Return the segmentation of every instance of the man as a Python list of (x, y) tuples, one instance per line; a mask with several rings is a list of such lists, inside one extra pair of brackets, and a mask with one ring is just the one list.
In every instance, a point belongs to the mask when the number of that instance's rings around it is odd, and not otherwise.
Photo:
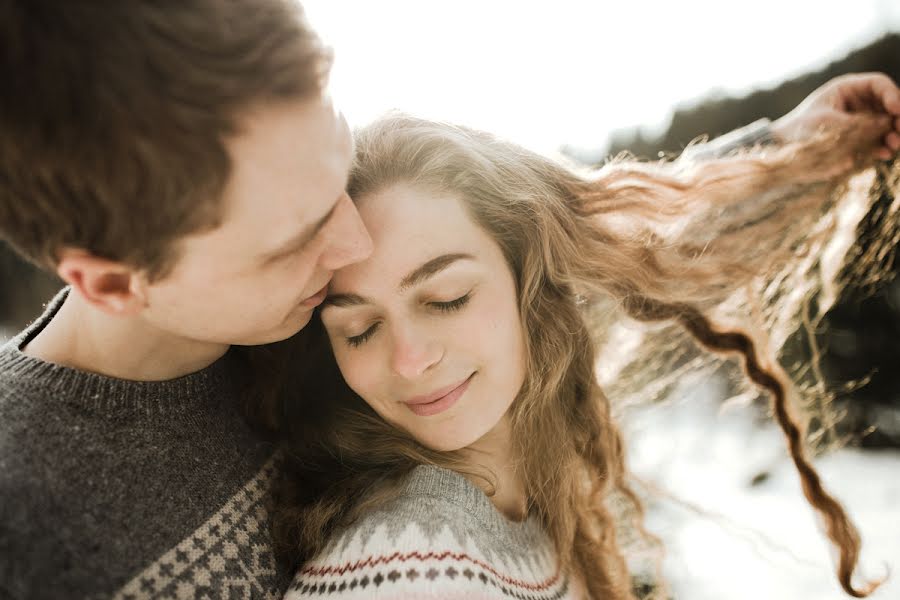
[(4, 2), (1, 9), (3, 90), (0, 96), (0, 235), (24, 255), (60, 275), (71, 287), (50, 304), (47, 313), (0, 354), (0, 597), (278, 597), (290, 578), (275, 565), (267, 534), (265, 495), (272, 450), (244, 425), (224, 355), (231, 344), (262, 344), (290, 337), (308, 322), (334, 270), (367, 256), (372, 245), (344, 188), (352, 154), (350, 130), (324, 90), (330, 58), (291, 0), (192, 0), (188, 2)]
[[(0, 597), (25, 598), (277, 598), (285, 590), (291, 574), (276, 564), (267, 531), (267, 492), (274, 452), (243, 421), (228, 346), (264, 344), (287, 338), (306, 325), (334, 270), (368, 256), (372, 244), (343, 188), (353, 151), (348, 129), (324, 89), (330, 59), (292, 0), (180, 0), (176, 2), (73, 2), (1, 0), (0, 5), (0, 128), (0, 235), (26, 257), (55, 272), (69, 284), (38, 321), (0, 350)], [(900, 93), (883, 75), (836, 82), (780, 121), (718, 145), (718, 149), (771, 136), (790, 140), (851, 109), (846, 97), (900, 116)], [(892, 131), (878, 153), (900, 148), (900, 137)]]

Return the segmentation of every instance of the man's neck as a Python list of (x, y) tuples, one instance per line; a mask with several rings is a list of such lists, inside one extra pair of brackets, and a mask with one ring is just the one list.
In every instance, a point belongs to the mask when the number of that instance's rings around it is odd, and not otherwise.
[(227, 345), (210, 343), (187, 339), (160, 330), (137, 317), (118, 317), (106, 314), (90, 305), (74, 291), (70, 291), (59, 311), (43, 329), (23, 350), (25, 354), (52, 363), (116, 378), (137, 381), (164, 381), (190, 374), (203, 369), (219, 359), (228, 349)]

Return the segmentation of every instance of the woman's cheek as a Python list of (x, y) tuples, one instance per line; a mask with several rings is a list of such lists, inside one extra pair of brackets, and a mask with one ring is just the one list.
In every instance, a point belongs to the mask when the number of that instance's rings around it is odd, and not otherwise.
[(509, 336), (511, 326), (518, 324), (518, 319), (514, 311), (510, 311), (504, 302), (491, 302), (484, 305), (480, 313), (476, 316), (477, 321), (471, 328), (473, 334), (492, 345), (501, 340), (506, 340)]
[(360, 356), (360, 348), (351, 348), (341, 340), (333, 340), (333, 350), (337, 364), (343, 377), (349, 386), (358, 394), (365, 397), (362, 388), (364, 387), (366, 363), (364, 358)]
[(377, 392), (381, 369), (377, 361), (377, 356), (367, 348), (364, 351), (362, 347), (354, 349), (352, 356), (348, 357), (349, 368), (345, 375), (348, 385), (370, 405), (370, 399), (378, 396)]

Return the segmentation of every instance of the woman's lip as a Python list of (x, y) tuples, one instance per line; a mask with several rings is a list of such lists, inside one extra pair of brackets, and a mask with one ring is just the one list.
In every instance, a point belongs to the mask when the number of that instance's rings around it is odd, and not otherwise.
[(305, 306), (309, 306), (313, 307), (317, 306), (323, 302), (327, 293), (328, 283), (315, 294), (302, 302), (301, 304)]
[(420, 396), (405, 402), (408, 408), (415, 414), (419, 416), (431, 416), (442, 412), (453, 406), (466, 391), (475, 373), (473, 373), (463, 381), (448, 388), (445, 388), (427, 396)]

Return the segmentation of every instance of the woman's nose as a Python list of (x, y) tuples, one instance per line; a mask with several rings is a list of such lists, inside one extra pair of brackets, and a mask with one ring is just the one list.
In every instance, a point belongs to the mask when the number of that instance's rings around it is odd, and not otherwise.
[(437, 340), (431, 339), (423, 332), (408, 328), (395, 332), (391, 360), (391, 368), (398, 375), (407, 379), (414, 379), (421, 376), (442, 359), (443, 355), (442, 347)]

